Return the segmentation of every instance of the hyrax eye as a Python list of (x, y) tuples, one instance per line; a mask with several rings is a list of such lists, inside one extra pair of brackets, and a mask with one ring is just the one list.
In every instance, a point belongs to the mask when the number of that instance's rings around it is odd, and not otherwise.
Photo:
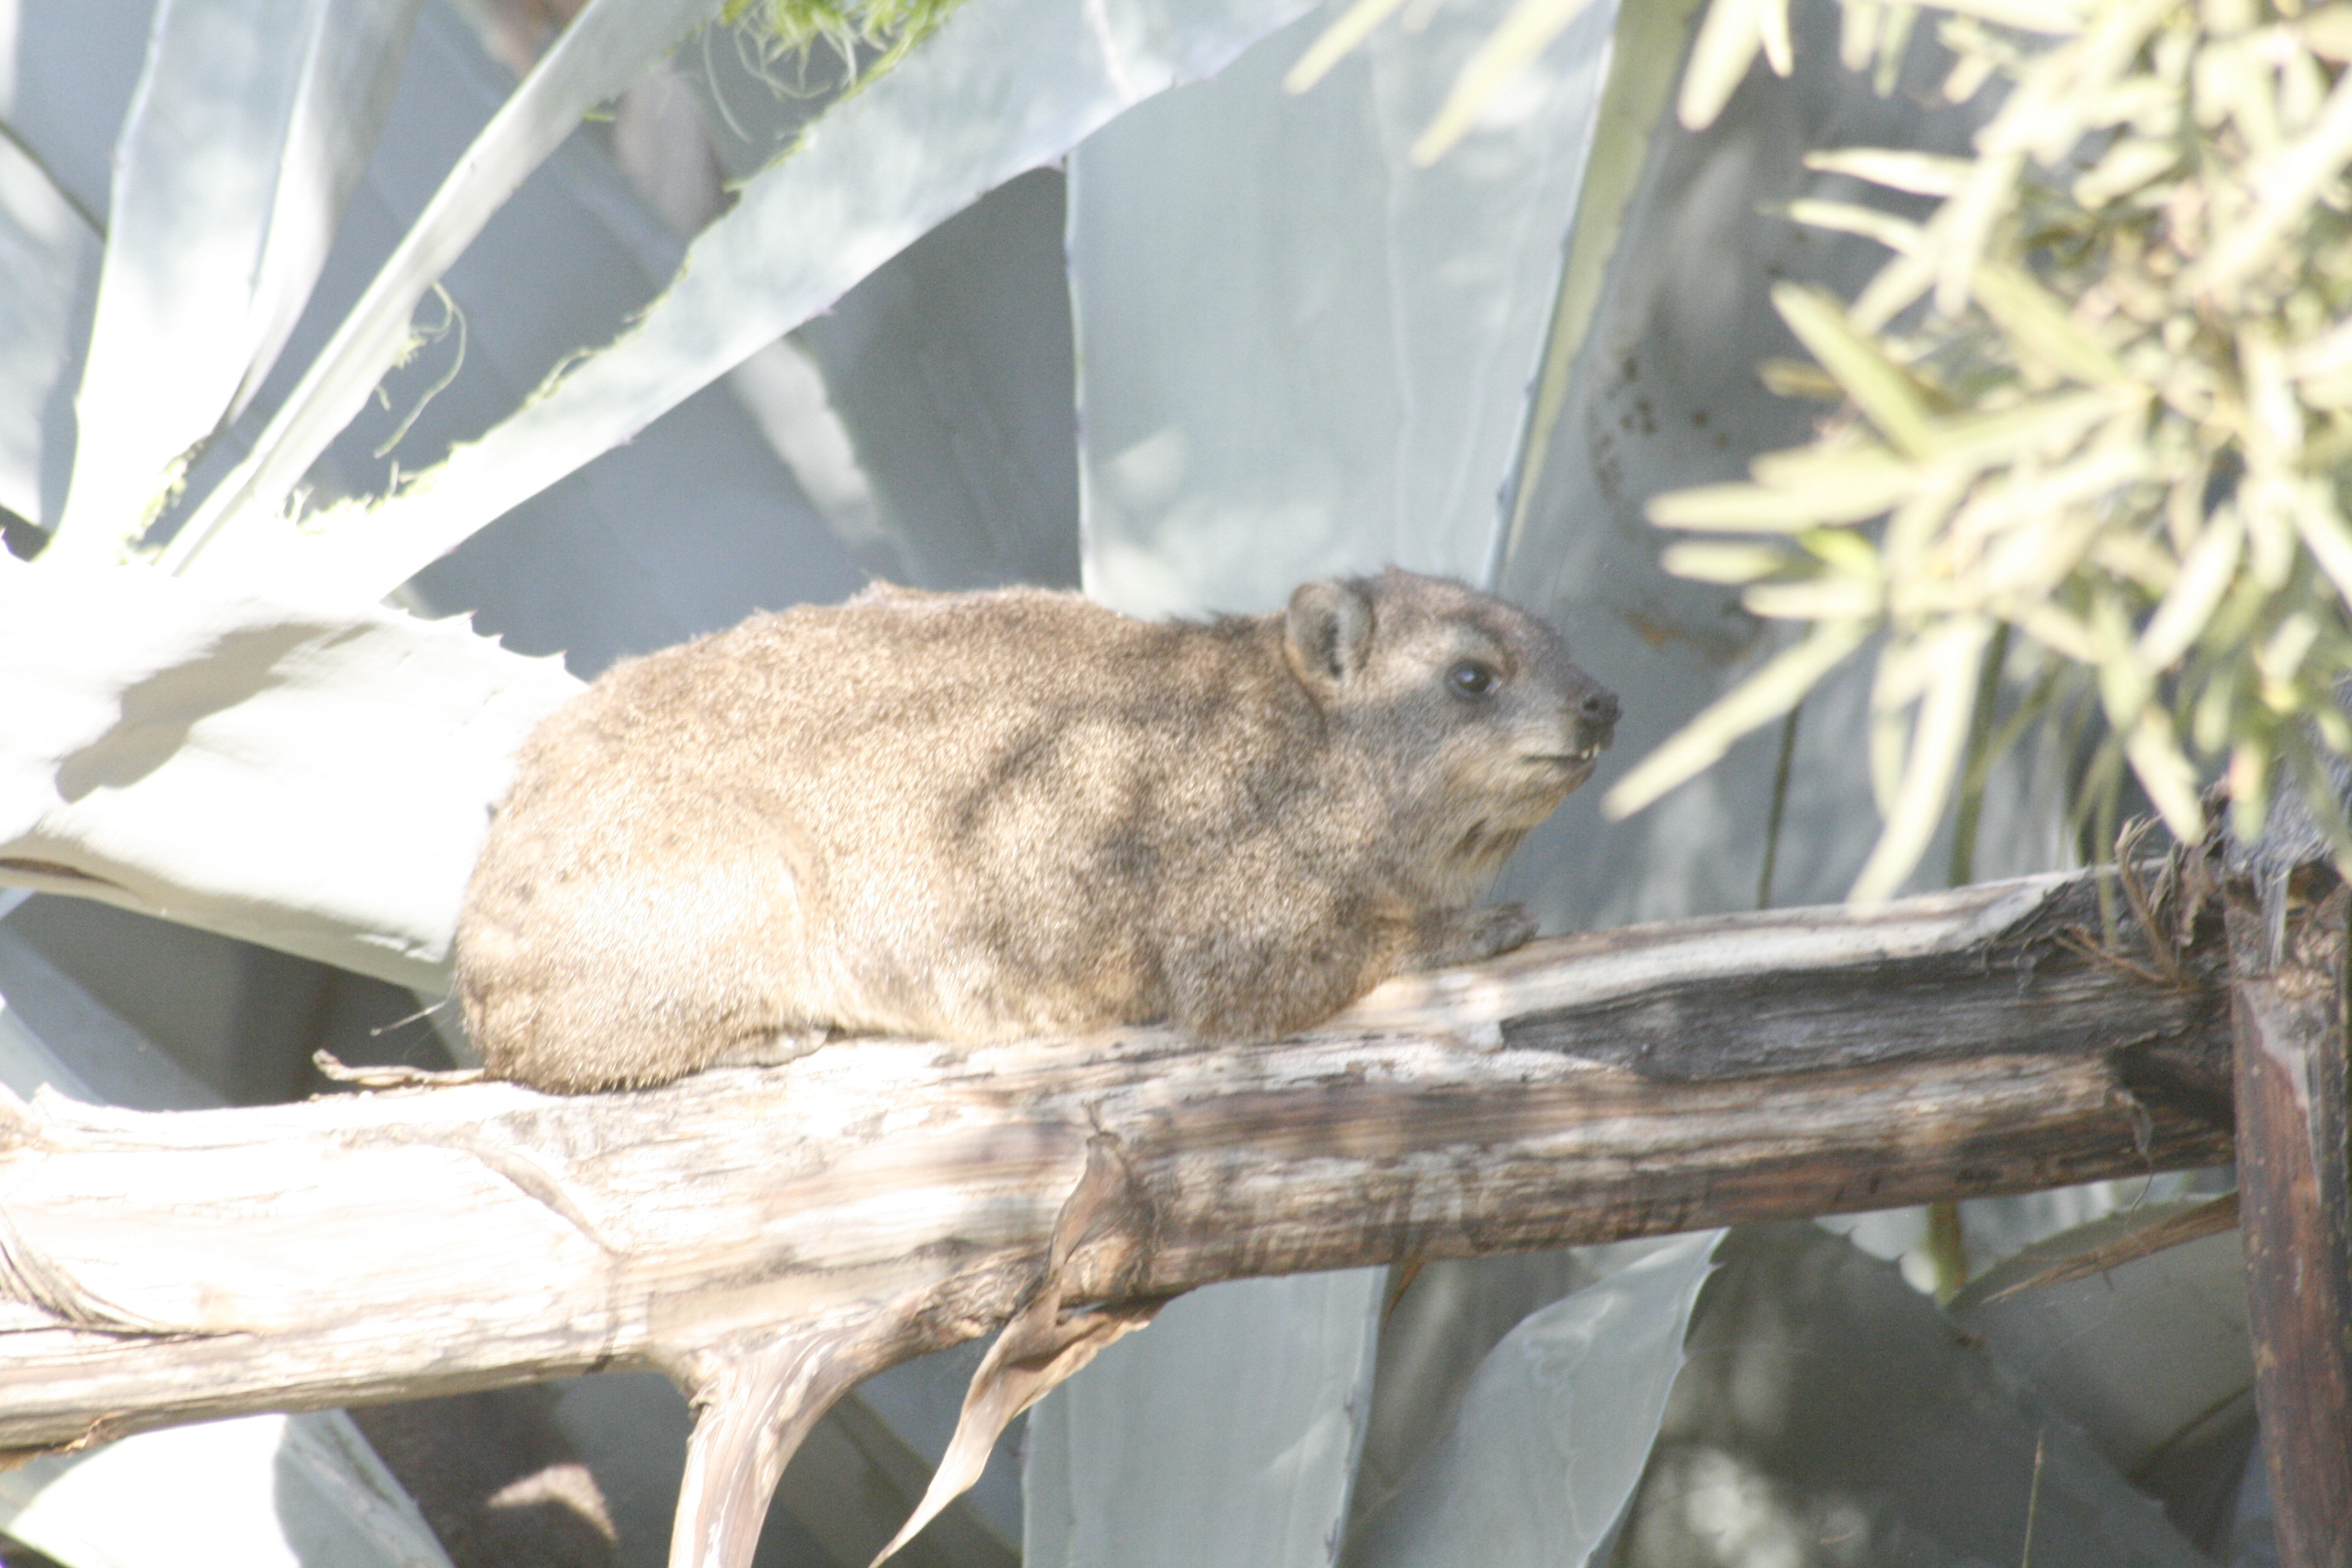
[(1448, 669), (1446, 679), (1449, 686), (1457, 695), (1467, 698), (1482, 698), (1492, 692), (1501, 680), (1500, 672), (1489, 664), (1475, 659), (1464, 659), (1456, 662)]

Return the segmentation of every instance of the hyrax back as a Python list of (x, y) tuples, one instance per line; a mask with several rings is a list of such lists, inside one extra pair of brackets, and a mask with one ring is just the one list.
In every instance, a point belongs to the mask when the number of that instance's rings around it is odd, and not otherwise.
[(730, 631), (617, 666), (532, 733), (469, 884), (457, 968), (467, 1024), (494, 1073), (554, 1089), (648, 1084), (830, 1029), (978, 1041), (1164, 1019), (1207, 1038), (1271, 1037), (1324, 1018), (1400, 967), (1471, 961), (1518, 944), (1532, 930), (1518, 910), (1468, 910), (1513, 847), (1588, 774), (1616, 719), (1616, 700), (1570, 662), (1546, 626), (1500, 601), (1447, 582), (1392, 571), (1379, 578), (1302, 585), (1285, 614), (1199, 623), (1134, 621), (1072, 595), (1027, 590), (945, 595), (880, 587), (843, 605), (756, 616)]

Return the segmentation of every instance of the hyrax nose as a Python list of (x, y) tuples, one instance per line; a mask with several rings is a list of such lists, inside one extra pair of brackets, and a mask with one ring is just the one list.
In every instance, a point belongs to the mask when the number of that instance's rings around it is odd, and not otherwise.
[(1598, 750), (1610, 744), (1620, 712), (1619, 701), (1614, 693), (1588, 679), (1583, 684), (1583, 693), (1580, 699), (1571, 694), (1572, 710), (1576, 720), (1580, 749)]

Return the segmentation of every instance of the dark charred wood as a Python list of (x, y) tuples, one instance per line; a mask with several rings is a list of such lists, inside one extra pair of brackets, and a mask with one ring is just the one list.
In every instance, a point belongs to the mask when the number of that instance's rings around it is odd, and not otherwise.
[(2347, 928), (2352, 893), (2325, 863), (2288, 868), (2255, 863), (2226, 878), (2224, 889), (2233, 997), (2241, 1222), (2245, 1244), (2258, 1408), (2274, 1510), (2280, 1560), (2285, 1568), (2352, 1568), (2352, 1190), (2348, 1190), (2346, 1045)]

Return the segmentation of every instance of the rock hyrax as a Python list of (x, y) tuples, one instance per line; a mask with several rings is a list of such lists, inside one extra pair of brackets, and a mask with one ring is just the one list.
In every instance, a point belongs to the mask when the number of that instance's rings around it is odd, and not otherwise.
[(1069, 594), (1024, 589), (945, 595), (880, 585), (839, 606), (797, 608), (615, 667), (530, 736), (468, 887), (456, 967), (467, 1026), (495, 1074), (562, 1091), (660, 1083), (721, 1059), (776, 1059), (835, 1030), (982, 1041), (1166, 1020), (1203, 1039), (1270, 1038), (1321, 1020), (1398, 969), (1472, 962), (1519, 945), (1533, 928), (1518, 907), (1470, 910), (1516, 845), (1588, 775), (1617, 718), (1616, 699), (1570, 661), (1546, 625), (1505, 603), (1454, 583), (1391, 570), (1379, 578), (1306, 584), (1273, 616), (1144, 623)]

